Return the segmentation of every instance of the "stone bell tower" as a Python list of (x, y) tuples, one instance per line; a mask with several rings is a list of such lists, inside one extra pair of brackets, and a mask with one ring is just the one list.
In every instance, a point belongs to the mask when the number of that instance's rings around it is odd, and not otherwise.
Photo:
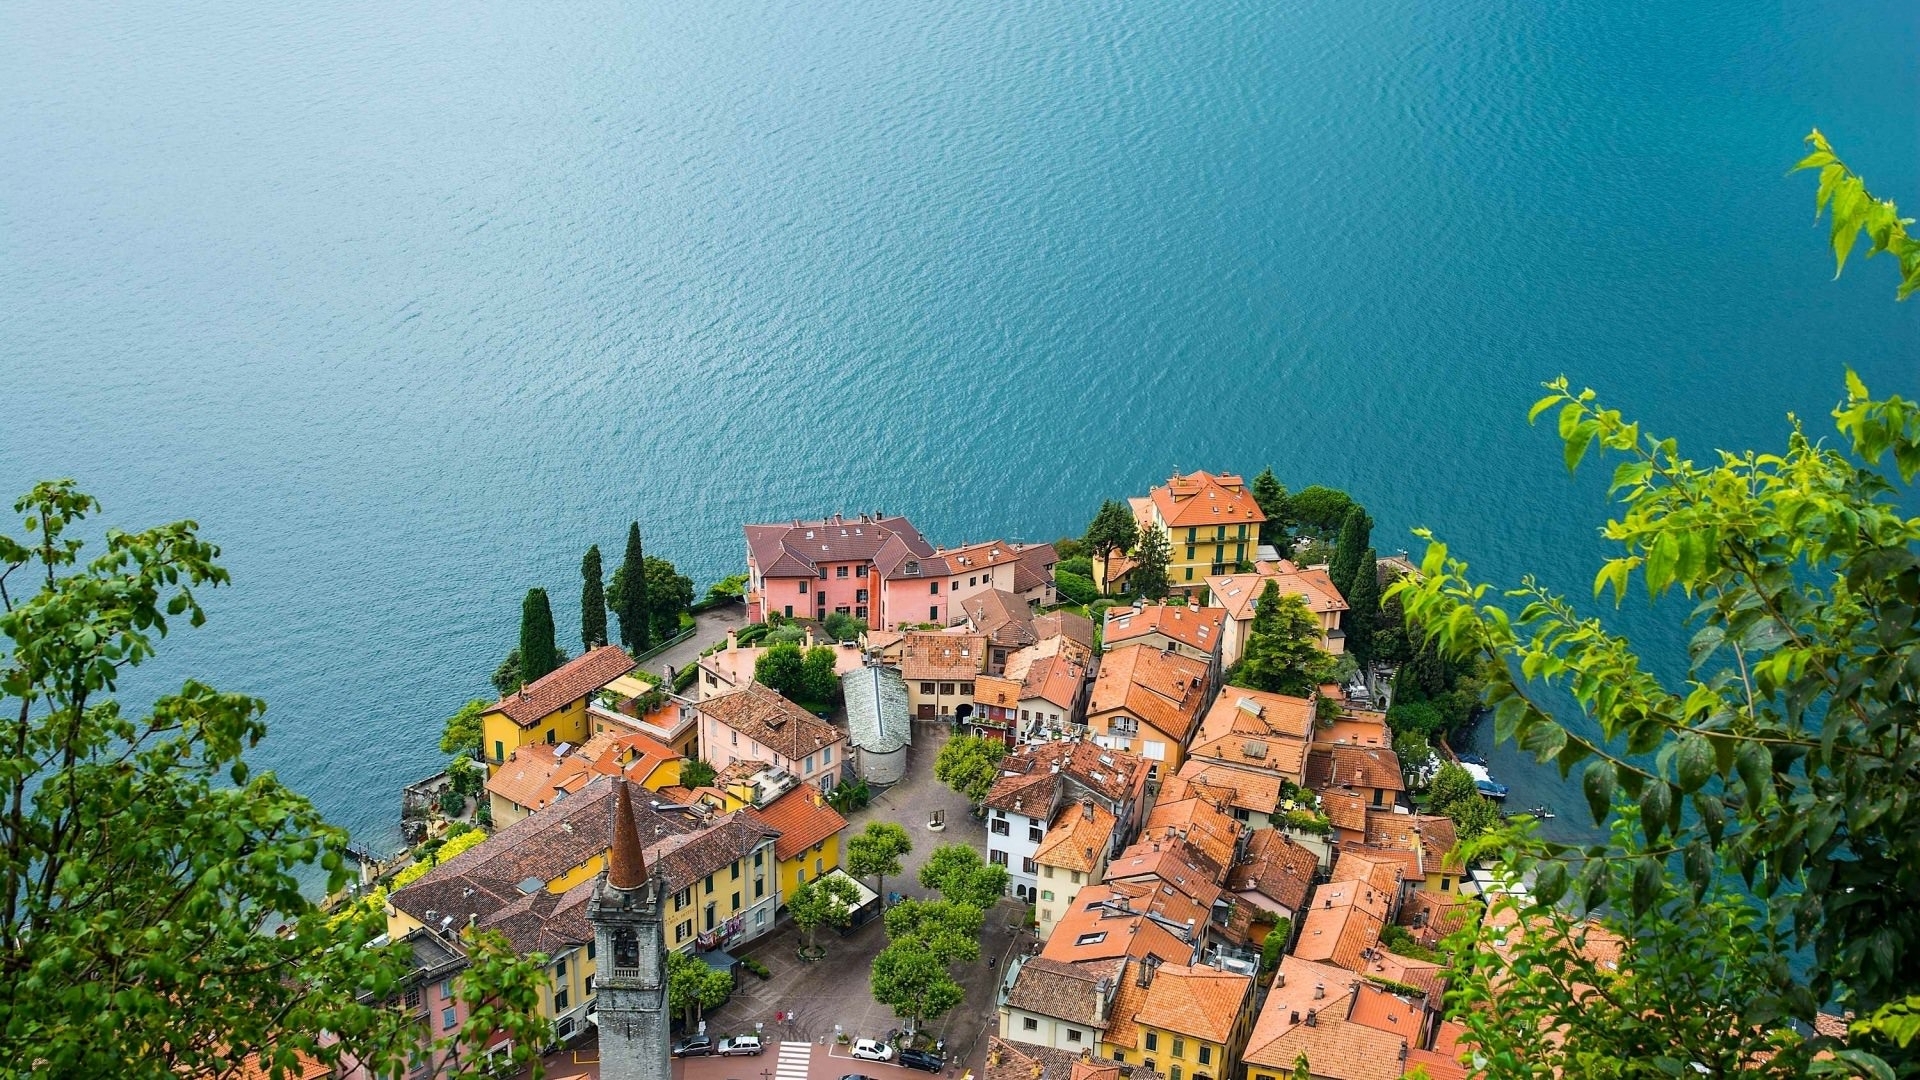
[(595, 990), (602, 1080), (671, 1080), (669, 1021), (663, 914), (664, 884), (648, 874), (625, 777), (614, 777), (614, 822), (607, 870), (598, 880), (586, 913), (595, 933), (597, 964)]

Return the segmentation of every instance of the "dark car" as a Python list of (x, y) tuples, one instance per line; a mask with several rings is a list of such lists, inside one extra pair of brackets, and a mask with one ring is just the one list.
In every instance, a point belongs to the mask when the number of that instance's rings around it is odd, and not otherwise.
[(715, 1043), (709, 1036), (697, 1035), (685, 1038), (674, 1044), (670, 1050), (673, 1057), (683, 1057), (713, 1055), (715, 1049)]
[(845, 1074), (839, 1080), (873, 1080), (873, 1078), (862, 1074)]
[(944, 1067), (944, 1062), (941, 1056), (927, 1051), (914, 1049), (903, 1049), (899, 1051), (898, 1064), (911, 1068), (934, 1073), (940, 1072)]

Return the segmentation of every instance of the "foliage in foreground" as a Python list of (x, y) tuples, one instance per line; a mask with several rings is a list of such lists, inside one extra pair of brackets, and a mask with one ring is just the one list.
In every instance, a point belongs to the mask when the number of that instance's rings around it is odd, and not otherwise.
[[(0, 535), (0, 630), (8, 649), (0, 677), (7, 754), (0, 761), (0, 1005), (0, 1073), (165, 1077), (225, 1075), (254, 1054), (274, 1076), (293, 1068), (301, 1054), (329, 1063), (354, 1058), (384, 1075), (403, 1071), (422, 1038), (416, 1021), (384, 1005), (411, 967), (409, 947), (375, 945), (385, 922), (371, 906), (329, 919), (301, 892), (299, 873), (317, 865), (332, 892), (346, 883), (345, 833), (328, 826), (308, 801), (267, 773), (253, 774), (243, 755), (265, 735), (264, 702), (191, 680), (134, 716), (114, 697), (122, 674), (153, 656), (157, 641), (179, 619), (198, 627), (205, 617), (195, 590), (229, 582), (217, 551), (189, 520), (134, 533), (108, 529), (100, 556), (81, 564), (82, 543), (69, 533), (100, 506), (67, 480), (41, 483), (16, 503), (25, 536)], [(438, 1052), (471, 1062), (495, 1027), (507, 1029), (524, 1053), (544, 1043), (547, 1029), (536, 1012), (544, 973), (495, 936), (469, 936), (469, 967), (454, 983), (472, 1013), (466, 1024), (433, 1040)], [(455, 1064), (442, 1074), (474, 1075), (473, 1067)]]

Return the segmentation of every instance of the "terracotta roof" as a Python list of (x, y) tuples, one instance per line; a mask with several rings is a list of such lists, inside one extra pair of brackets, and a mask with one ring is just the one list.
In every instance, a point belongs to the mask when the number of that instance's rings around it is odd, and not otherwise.
[(1228, 804), (1253, 814), (1268, 815), (1277, 812), (1283, 802), (1282, 777), (1266, 771), (1240, 768), (1204, 760), (1190, 759), (1182, 763), (1179, 775), (1189, 783), (1205, 789), (1213, 797), (1224, 799)]
[(1100, 805), (1089, 800), (1064, 806), (1055, 816), (1033, 857), (1036, 863), (1060, 867), (1073, 871), (1093, 874), (1112, 841), (1116, 820), (1113, 814)]
[(1093, 1056), (1087, 1051), (1076, 1053), (1048, 1047), (1010, 1041), (990, 1034), (986, 1061), (985, 1080), (1104, 1080), (1111, 1074), (1122, 1080), (1162, 1080), (1162, 1074), (1141, 1065), (1119, 1063)]
[(1383, 747), (1315, 746), (1308, 753), (1306, 768), (1307, 785), (1317, 791), (1337, 787), (1365, 787), (1397, 792), (1405, 790), (1399, 759), (1392, 749)]
[(843, 732), (761, 684), (752, 681), (740, 689), (719, 695), (698, 703), (697, 708), (721, 724), (792, 761), (799, 761), (827, 746), (842, 742), (847, 738)]
[(1223, 1044), (1229, 1043), (1236, 1023), (1252, 994), (1253, 978), (1208, 967), (1165, 963), (1151, 969), (1151, 979), (1143, 1001), (1134, 1016), (1134, 1022), (1203, 1040)]
[(1356, 792), (1339, 789), (1330, 789), (1318, 792), (1321, 809), (1336, 829), (1350, 831), (1364, 835), (1367, 821), (1367, 804), (1365, 798)]
[(1142, 826), (1140, 840), (1160, 840), (1181, 839), (1191, 844), (1217, 866), (1223, 868), (1231, 864), (1242, 828), (1240, 824), (1214, 800), (1194, 793), (1184, 798), (1169, 798), (1163, 786), (1162, 794)]
[(1348, 1015), (1349, 1021), (1404, 1038), (1412, 1045), (1418, 1045), (1422, 1040), (1427, 1010), (1423, 999), (1405, 997), (1377, 985), (1363, 982), (1355, 991), (1354, 1003)]
[(1091, 619), (1072, 611), (1061, 610), (1042, 614), (1034, 618), (1033, 623), (1035, 634), (1041, 642), (1054, 637), (1063, 637), (1090, 651), (1093, 643), (1093, 625)]
[(1352, 971), (1361, 971), (1378, 943), (1391, 898), (1362, 880), (1342, 880), (1322, 884), (1315, 891), (1300, 923), (1300, 931), (1294, 954), (1306, 960), (1327, 962)]
[(783, 861), (790, 859), (846, 828), (848, 822), (838, 812), (819, 799), (819, 793), (813, 786), (804, 784), (790, 790), (764, 807), (750, 811), (765, 825), (779, 833), (775, 848), (776, 858)]
[(613, 680), (634, 670), (635, 661), (620, 646), (604, 645), (589, 651), (495, 703), (488, 711), (504, 713), (522, 728), (530, 727), (563, 708), (592, 694)]
[(1327, 569), (1320, 567), (1302, 569), (1286, 559), (1275, 563), (1263, 561), (1255, 564), (1254, 573), (1209, 576), (1206, 580), (1210, 600), (1226, 610), (1228, 617), (1241, 622), (1252, 621), (1259, 600), (1270, 582), (1276, 585), (1281, 596), (1297, 595), (1302, 597), (1311, 613), (1324, 614), (1348, 610), (1349, 606), (1339, 589), (1332, 583)]
[(1318, 868), (1318, 856), (1277, 829), (1262, 829), (1251, 833), (1244, 858), (1230, 869), (1227, 880), (1228, 889), (1235, 892), (1255, 892), (1292, 911), (1298, 911), (1304, 903)]
[(1443, 965), (1396, 954), (1382, 946), (1374, 950), (1369, 965), (1360, 973), (1365, 977), (1414, 987), (1425, 995), (1427, 1007), (1435, 1011), (1440, 1010), (1447, 981)]
[(658, 875), (665, 880), (668, 891), (677, 891), (741, 859), (770, 838), (777, 842), (779, 834), (748, 808), (722, 816), (710, 825), (694, 833), (668, 837), (647, 847), (647, 857), (656, 865)]
[(607, 731), (599, 734), (561, 757), (561, 747), (537, 742), (514, 749), (488, 779), (485, 790), (529, 811), (543, 809), (566, 794), (579, 790), (597, 776), (623, 775), (633, 782), (642, 783), (660, 766), (681, 757), (669, 748), (644, 734)]
[(1196, 724), (1199, 713), (1205, 703), (1205, 685), (1208, 668), (1206, 662), (1177, 653), (1137, 644), (1106, 652), (1096, 676), (1088, 709), (1089, 717), (1107, 713), (1124, 713), (1152, 726), (1173, 741), (1184, 744)]
[(1456, 826), (1451, 818), (1445, 816), (1414, 814), (1398, 814), (1373, 812), (1368, 815), (1367, 844), (1371, 846), (1412, 851), (1419, 855), (1422, 875), (1434, 872), (1457, 872), (1463, 867), (1454, 852), (1458, 844)]
[(1002, 566), (1012, 565), (1022, 560), (1023, 548), (998, 540), (988, 540), (952, 548), (938, 548), (935, 553), (947, 561), (953, 574), (959, 574)]
[(972, 628), (985, 636), (992, 645), (1007, 647), (1020, 647), (1036, 643), (1039, 639), (1026, 601), (1014, 593), (997, 589), (989, 589), (967, 597), (961, 605)]
[(1094, 1021), (1101, 1003), (1096, 990), (1100, 979), (1113, 979), (1123, 968), (1124, 961), (1118, 958), (1084, 963), (1070, 963), (1036, 956), (1024, 960), (1007, 994), (1007, 1004), (1015, 1008), (1087, 1026), (1099, 1030), (1105, 1026)]
[(1314, 728), (1312, 740), (1316, 745), (1339, 745), (1390, 746), (1392, 741), (1391, 731), (1385, 723), (1382, 714), (1356, 710), (1349, 710), (1330, 723)]
[(1204, 653), (1217, 653), (1220, 649), (1226, 614), (1222, 608), (1160, 603), (1139, 607), (1117, 606), (1106, 610), (1103, 639), (1109, 649), (1133, 640), (1156, 634)]
[(909, 681), (926, 680), (970, 680), (986, 669), (986, 636), (981, 634), (911, 631), (905, 635), (901, 661), (901, 675)]
[(1396, 921), (1409, 930), (1415, 941), (1424, 945), (1432, 946), (1465, 923), (1471, 910), (1466, 899), (1452, 893), (1440, 893), (1421, 889), (1415, 891), (1403, 901)]
[(636, 889), (646, 882), (648, 875), (644, 854), (633, 819), (629, 786), (625, 778), (615, 778), (613, 782), (615, 798), (612, 814), (612, 838), (608, 852), (607, 883), (610, 888), (624, 891)]
[(1409, 1039), (1351, 1022), (1348, 1018), (1356, 993), (1351, 989), (1336, 993), (1329, 984), (1325, 998), (1312, 1001), (1305, 1009), (1294, 1008), (1297, 1003), (1275, 994), (1269, 997), (1242, 1058), (1246, 1063), (1291, 1071), (1300, 1056), (1306, 1055), (1312, 1075), (1323, 1080), (1400, 1080), (1404, 1070), (1402, 1054), (1409, 1046)]
[(1054, 567), (1060, 559), (1056, 551), (1049, 543), (1019, 546), (1019, 559), (1015, 568), (1014, 591), (1024, 594), (1034, 589), (1044, 587), (1052, 582)]
[(1257, 524), (1267, 520), (1241, 477), (1233, 474), (1211, 474), (1204, 471), (1196, 471), (1184, 476), (1174, 476), (1165, 484), (1152, 489), (1149, 496), (1162, 521), (1170, 528), (1205, 527), (1239, 523)]
[(1417, 1066), (1424, 1068), (1429, 1080), (1469, 1080), (1470, 1072), (1454, 1058), (1433, 1050), (1411, 1049), (1406, 1056), (1405, 1067), (1410, 1071)]
[(1117, 812), (1120, 803), (1142, 791), (1148, 766), (1141, 757), (1124, 751), (1105, 749), (1090, 742), (1033, 742), (1013, 748), (999, 763), (1000, 774), (984, 802), (989, 807), (1051, 820), (1059, 798), (1088, 794)]
[(1385, 907), (1391, 907), (1391, 898), (1395, 895), (1404, 876), (1399, 870), (1401, 864), (1396, 860), (1380, 858), (1378, 853), (1357, 851), (1351, 847), (1342, 849), (1332, 866), (1332, 881), (1363, 881), (1389, 900), (1381, 912), (1384, 918)]
[(1064, 710), (1071, 712), (1085, 682), (1086, 670), (1084, 665), (1063, 657), (1051, 656), (1039, 658), (1028, 666), (1020, 690), (1020, 700), (1043, 700)]
[(1194, 946), (1135, 906), (1136, 894), (1127, 891), (1117, 897), (1109, 886), (1089, 886), (1081, 890), (1048, 937), (1040, 955), (1055, 960), (1073, 963), (1124, 956), (1138, 958), (1153, 955), (1167, 962), (1185, 962), (1192, 959)]
[[(1188, 897), (1199, 910), (1196, 925), (1205, 923), (1221, 891), (1218, 883), (1223, 869), (1183, 839), (1137, 841), (1118, 854), (1109, 864), (1105, 877), (1109, 883), (1154, 881)], [(1161, 900), (1171, 907), (1184, 908), (1188, 906)], [(1186, 911), (1176, 922), (1182, 922), (1194, 912)]]
[[(744, 526), (750, 559), (763, 578), (816, 577), (818, 563), (868, 561), (879, 565), (883, 547), (891, 545), (905, 555), (931, 559), (933, 550), (906, 518), (864, 515), (851, 519), (836, 514), (833, 518), (812, 521)], [(890, 576), (888, 567), (882, 569), (883, 576)]]

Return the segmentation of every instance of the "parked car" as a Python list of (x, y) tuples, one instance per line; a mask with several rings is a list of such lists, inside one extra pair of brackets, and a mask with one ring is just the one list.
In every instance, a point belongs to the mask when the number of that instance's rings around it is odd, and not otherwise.
[(874, 1078), (861, 1074), (845, 1074), (839, 1080), (874, 1080)]
[(883, 1062), (891, 1061), (895, 1055), (892, 1047), (879, 1041), (868, 1039), (858, 1039), (853, 1045), (851, 1053), (854, 1058)]
[(705, 1056), (714, 1054), (715, 1044), (710, 1037), (703, 1035), (695, 1035), (684, 1038), (672, 1046), (671, 1053), (674, 1057)]
[(756, 1036), (744, 1035), (720, 1040), (717, 1052), (720, 1056), (750, 1056), (762, 1053), (763, 1047), (760, 1039)]
[(899, 1054), (899, 1064), (906, 1067), (934, 1073), (940, 1072), (944, 1067), (944, 1061), (941, 1056), (924, 1050), (908, 1049), (900, 1049)]

